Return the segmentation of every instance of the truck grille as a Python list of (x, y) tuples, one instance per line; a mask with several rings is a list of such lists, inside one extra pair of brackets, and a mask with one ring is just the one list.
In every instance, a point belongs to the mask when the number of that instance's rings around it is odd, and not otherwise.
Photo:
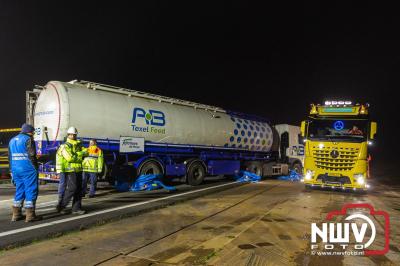
[[(323, 147), (321, 148), (317, 146), (313, 146), (313, 155), (317, 168), (332, 171), (350, 171), (354, 166), (357, 160), (359, 152), (359, 148), (347, 148), (341, 147), (332, 149), (331, 147)], [(337, 158), (333, 158), (331, 154), (332, 150), (337, 150), (339, 154)]]
[(316, 180), (326, 184), (336, 184), (340, 185), (347, 184), (351, 184), (350, 178), (346, 176), (337, 177), (325, 175), (319, 175)]

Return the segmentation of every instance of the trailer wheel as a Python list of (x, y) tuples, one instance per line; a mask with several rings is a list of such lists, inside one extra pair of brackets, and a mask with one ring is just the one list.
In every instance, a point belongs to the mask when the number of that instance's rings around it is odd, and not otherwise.
[(162, 165), (161, 167), (160, 163), (154, 160), (148, 160), (150, 161), (146, 161), (140, 165), (140, 166), (137, 173), (138, 176), (143, 175), (153, 174), (156, 175), (163, 174)]
[(303, 168), (301, 163), (297, 161), (295, 162), (291, 165), (291, 170), (294, 170), (297, 174), (302, 175), (302, 172)]
[(206, 173), (206, 171), (201, 161), (193, 161), (189, 166), (187, 170), (187, 181), (189, 185), (194, 186), (200, 185), (203, 181), (205, 177)]
[(255, 162), (250, 162), (247, 164), (246, 165), (246, 170), (255, 174), (259, 176), (263, 176), (263, 172), (262, 165), (260, 162), (253, 161)]

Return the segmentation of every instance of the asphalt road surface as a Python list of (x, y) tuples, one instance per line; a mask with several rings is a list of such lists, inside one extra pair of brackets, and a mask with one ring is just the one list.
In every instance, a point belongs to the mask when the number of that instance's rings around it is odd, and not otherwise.
[(105, 185), (100, 185), (95, 198), (83, 199), (83, 207), (88, 213), (84, 215), (60, 214), (55, 211), (58, 196), (57, 193), (57, 184), (48, 184), (40, 186), (40, 191), (36, 207), (37, 214), (43, 218), (42, 221), (31, 223), (25, 223), (24, 221), (10, 222), (12, 199), (15, 189), (11, 184), (4, 184), (0, 185), (0, 249), (28, 243), (37, 240), (67, 232), (73, 230), (85, 228), (92, 225), (105, 223), (105, 222), (127, 216), (135, 215), (139, 213), (179, 202), (234, 186), (240, 185), (227, 179), (215, 178), (208, 178), (204, 184), (194, 187), (184, 184), (178, 184), (176, 192), (170, 192), (163, 189), (152, 191), (130, 192), (118, 192), (112, 187)]
[[(0, 243), (14, 244), (32, 240), (32, 236), (44, 237), (61, 231), (65, 232), (109, 219), (113, 221), (103, 225), (81, 230), (0, 253), (1, 265), (148, 265), (152, 264), (169, 265), (313, 265), (400, 265), (400, 185), (372, 182), (370, 193), (364, 194), (327, 190), (305, 190), (303, 184), (285, 181), (267, 180), (252, 184), (236, 184), (218, 180), (195, 188), (181, 185), (177, 193), (171, 194), (164, 191), (132, 193), (117, 193), (107, 190), (103, 190), (104, 195), (84, 202), (90, 211), (87, 216), (57, 216), (52, 210), (44, 211), (45, 221), (28, 225), (23, 222), (12, 224), (8, 221), (9, 217), (2, 211), (0, 226)], [(388, 252), (379, 256), (315, 255), (310, 252), (310, 226), (312, 222), (322, 223), (329, 212), (340, 209), (346, 203), (370, 204), (377, 210), (388, 212), (390, 224)], [(372, 248), (379, 249), (383, 248), (385, 243), (384, 235), (385, 223), (380, 216), (372, 217), (377, 226), (377, 236)], [(54, 195), (43, 196), (50, 199)], [(123, 219), (117, 219), (121, 216), (128, 216)], [(23, 236), (30, 236), (29, 240)]]

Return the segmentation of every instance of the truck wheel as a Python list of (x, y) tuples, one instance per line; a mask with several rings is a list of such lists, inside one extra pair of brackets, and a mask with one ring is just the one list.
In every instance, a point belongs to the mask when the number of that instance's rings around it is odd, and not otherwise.
[(294, 162), (291, 166), (291, 170), (294, 170), (297, 174), (302, 175), (302, 164), (299, 162)]
[(188, 170), (187, 168), (187, 181), (189, 185), (194, 186), (200, 185), (203, 181), (206, 174), (206, 171), (202, 163), (203, 162), (197, 161), (190, 163)]
[(263, 176), (262, 173), (263, 172), (262, 169), (262, 164), (258, 162), (251, 162), (247, 165), (246, 166), (246, 170), (255, 174), (262, 177)]
[(161, 166), (160, 163), (154, 160), (148, 160), (150, 161), (146, 161), (139, 167), (138, 172), (138, 176), (143, 175), (153, 174), (156, 175), (163, 174), (163, 171)]

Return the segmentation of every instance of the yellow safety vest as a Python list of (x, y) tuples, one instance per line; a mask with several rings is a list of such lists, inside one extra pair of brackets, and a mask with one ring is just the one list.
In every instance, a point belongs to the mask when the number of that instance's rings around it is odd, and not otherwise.
[(57, 151), (56, 156), (56, 172), (58, 173), (65, 172), (66, 163), (62, 155), (62, 152), (65, 147), (65, 144), (61, 144)]
[(88, 156), (84, 158), (82, 165), (83, 167), (83, 171), (86, 172), (101, 173), (103, 168), (104, 160), (103, 153), (101, 149), (94, 145), (87, 148), (87, 152)]
[(82, 170), (82, 166), (83, 156), (87, 153), (87, 149), (83, 147), (82, 148), (81, 142), (76, 140), (67, 139), (67, 140), (64, 145), (63, 143), (63, 148), (60, 147), (60, 156), (62, 157), (63, 163), (63, 167), (60, 168), (65, 172), (81, 172)]

